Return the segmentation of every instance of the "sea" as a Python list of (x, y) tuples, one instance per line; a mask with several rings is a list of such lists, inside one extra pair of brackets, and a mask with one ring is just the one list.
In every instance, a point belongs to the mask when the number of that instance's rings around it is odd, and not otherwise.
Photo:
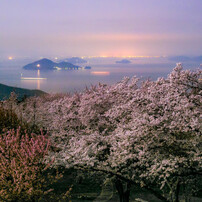
[[(164, 58), (156, 59), (141, 59), (139, 60), (135, 59), (129, 64), (124, 64), (116, 63), (116, 59), (104, 59), (101, 58), (97, 59), (89, 59), (87, 64), (79, 64), (82, 66), (91, 66), (91, 69), (68, 70), (64, 70), (44, 71), (38, 70), (34, 71), (30, 70), (25, 70), (21, 67), (32, 61), (22, 60), (0, 61), (0, 83), (11, 86), (30, 89), (36, 89), (44, 91), (48, 93), (69, 93), (81, 91), (86, 88), (99, 83), (110, 84), (114, 84), (120, 81), (125, 77), (130, 77), (136, 76), (142, 79), (149, 79), (155, 80), (159, 77), (166, 77), (172, 70), (176, 65), (176, 63), (169, 61)], [(184, 69), (189, 69), (194, 70), (200, 67), (200, 63), (184, 63), (183, 66)], [(21, 77), (47, 78), (40, 80), (22, 80)]]

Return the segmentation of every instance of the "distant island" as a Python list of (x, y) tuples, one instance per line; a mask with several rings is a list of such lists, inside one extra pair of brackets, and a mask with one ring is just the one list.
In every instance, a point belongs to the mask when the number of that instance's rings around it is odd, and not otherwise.
[(167, 58), (171, 61), (178, 62), (197, 62), (201, 63), (202, 61), (202, 56), (198, 56), (194, 57), (185, 56), (181, 55), (183, 56), (177, 56), (169, 57)]
[(23, 98), (24, 97), (39, 96), (47, 93), (43, 92), (45, 91), (37, 90), (32, 90), (21, 88), (14, 87), (5, 85), (4, 84), (0, 84), (0, 100), (3, 100), (8, 99), (11, 93), (11, 92), (15, 92), (17, 96), (17, 97), (19, 100)]
[(87, 63), (87, 61), (81, 58), (77, 57), (74, 57), (70, 58), (64, 59), (65, 62), (68, 62), (74, 64), (82, 64)]
[(91, 66), (85, 66), (84, 70), (85, 69), (91, 69)]
[(116, 61), (116, 63), (127, 64), (131, 63), (131, 61), (126, 59), (123, 59), (119, 61)]
[(79, 69), (80, 67), (71, 63), (63, 61), (64, 62), (61, 62), (57, 63), (45, 58), (42, 59), (37, 61), (36, 61), (32, 63), (28, 64), (23, 67), (23, 69), (30, 70), (60, 70), (64, 69), (62, 70), (73, 69)]

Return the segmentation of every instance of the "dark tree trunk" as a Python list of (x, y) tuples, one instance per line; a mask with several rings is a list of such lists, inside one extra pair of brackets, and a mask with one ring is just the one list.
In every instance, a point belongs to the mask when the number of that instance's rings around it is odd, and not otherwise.
[(124, 187), (123, 184), (118, 178), (115, 182), (115, 185), (119, 195), (120, 202), (129, 202), (130, 193), (130, 189), (131, 185), (130, 183), (126, 183), (126, 184)]
[(180, 183), (178, 182), (176, 186), (176, 188), (174, 194), (174, 202), (179, 202), (179, 198), (180, 188)]
[(179, 202), (179, 198), (180, 188), (180, 183), (179, 178), (176, 183), (172, 188), (171, 193), (171, 200), (169, 201), (174, 202)]
[(176, 193), (175, 191), (176, 195), (175, 193), (176, 197), (176, 202), (179, 202), (179, 197), (180, 187), (180, 183), (178, 182), (176, 189)]

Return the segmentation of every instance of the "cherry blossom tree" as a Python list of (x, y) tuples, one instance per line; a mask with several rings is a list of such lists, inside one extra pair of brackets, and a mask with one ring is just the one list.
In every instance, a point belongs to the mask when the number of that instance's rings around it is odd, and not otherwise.
[[(200, 120), (201, 100), (201, 84), (200, 80), (201, 74), (200, 70), (195, 72), (183, 71), (181, 65), (179, 64), (169, 76), (167, 79), (159, 79), (155, 82), (146, 82), (142, 87), (140, 96), (136, 95), (133, 101), (136, 112), (134, 115), (132, 123), (133, 125), (132, 132), (141, 137), (141, 141), (145, 142), (144, 146), (140, 145), (141, 162), (140, 167), (141, 172), (140, 177), (156, 186), (159, 184), (159, 189), (163, 192), (169, 190), (169, 195), (167, 198), (171, 201), (179, 201), (180, 185), (190, 185), (194, 181), (199, 180), (202, 173), (201, 166), (202, 161), (201, 156), (202, 149), (201, 140), (201, 125)], [(192, 191), (196, 191), (198, 187), (195, 187)], [(161, 194), (166, 196), (166, 192)]]
[[(179, 64), (166, 79), (161, 78), (156, 81), (145, 81), (138, 89), (132, 89), (132, 93), (125, 94), (124, 98), (129, 102), (121, 102), (116, 104), (105, 113), (106, 117), (117, 126), (112, 133), (102, 134), (97, 130), (88, 135), (84, 134), (80, 134), (71, 138), (67, 144), (60, 144), (64, 150), (59, 154), (63, 157), (61, 159), (65, 165), (73, 164), (79, 166), (90, 167), (94, 170), (102, 170), (103, 172), (110, 173), (130, 183), (134, 182), (152, 191), (158, 197), (163, 200), (172, 201), (179, 201), (180, 186), (185, 185), (189, 186), (193, 180), (198, 181), (201, 175), (201, 128), (200, 119), (201, 95), (201, 84), (200, 82), (201, 70), (193, 72), (187, 70), (183, 71), (181, 65)], [(121, 124), (116, 124), (117, 117), (119, 118)], [(126, 108), (130, 115), (124, 114)], [(123, 90), (126, 93), (129, 86)], [(121, 120), (122, 115), (124, 122)], [(158, 188), (158, 192), (154, 191)]]

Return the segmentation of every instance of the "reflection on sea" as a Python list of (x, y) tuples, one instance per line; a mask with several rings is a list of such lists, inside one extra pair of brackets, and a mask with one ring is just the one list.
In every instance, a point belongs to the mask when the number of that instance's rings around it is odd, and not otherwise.
[(40, 90), (40, 80), (37, 80), (37, 89)]
[[(40, 90), (40, 80), (37, 80), (37, 89)], [(37, 72), (37, 76), (40, 77), (40, 70), (38, 68)]]
[(21, 80), (22, 85), (25, 86), (26, 86), (26, 88), (36, 89), (41, 90), (41, 85), (45, 84), (46, 80)]
[(41, 83), (45, 81), (45, 77), (44, 79), (40, 77), (40, 70), (37, 70), (37, 77), (25, 77), (23, 80), (21, 76), (21, 80), (22, 84), (27, 86), (28, 85), (32, 86), (34, 85), (36, 89), (41, 90)]
[(37, 70), (37, 76), (40, 77), (40, 70)]
[(91, 72), (91, 74), (96, 75), (102, 75), (107, 76), (105, 75), (110, 75), (110, 72), (108, 71), (95, 71)]

